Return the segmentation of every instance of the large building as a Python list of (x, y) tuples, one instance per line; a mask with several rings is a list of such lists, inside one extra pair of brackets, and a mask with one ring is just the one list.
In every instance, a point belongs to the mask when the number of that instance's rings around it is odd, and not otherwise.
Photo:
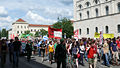
[(48, 27), (51, 25), (45, 25), (31, 24), (27, 23), (27, 22), (20, 18), (21, 19), (19, 19), (15, 22), (12, 24), (12, 29), (9, 30), (9, 39), (11, 39), (11, 35), (15, 35), (13, 36), (19, 35), (25, 33), (25, 31), (29, 30), (31, 32), (29, 33), (35, 34), (36, 31), (40, 31), (40, 29), (46, 29), (44, 30), (48, 31)]
[(88, 37), (87, 38), (89, 37), (92, 38), (94, 37), (94, 33), (96, 32), (100, 33), (98, 32), (103, 31), (103, 33), (113, 33), (115, 37), (120, 36), (120, 0), (73, 0), (74, 2), (74, 22), (73, 27), (74, 25), (74, 30), (79, 30), (79, 34), (80, 38), (84, 37)]

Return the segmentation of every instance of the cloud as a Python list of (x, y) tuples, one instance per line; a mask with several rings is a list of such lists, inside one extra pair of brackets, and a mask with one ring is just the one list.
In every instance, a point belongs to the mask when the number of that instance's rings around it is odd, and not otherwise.
[(47, 19), (37, 14), (30, 11), (29, 10), (25, 17), (28, 19), (30, 19), (36, 23), (37, 24), (49, 24), (57, 22), (55, 20)]
[(8, 13), (3, 6), (0, 6), (0, 17), (7, 17), (8, 15)]

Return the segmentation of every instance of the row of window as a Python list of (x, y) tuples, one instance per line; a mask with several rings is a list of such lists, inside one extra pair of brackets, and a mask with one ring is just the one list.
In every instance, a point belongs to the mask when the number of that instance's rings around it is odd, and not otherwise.
[[(84, 4), (88, 7), (90, 7), (91, 3), (88, 1)], [(98, 4), (100, 3), (100, 0), (94, 0), (93, 3)], [(83, 6), (80, 4), (79, 7), (81, 10)], [(107, 1), (109, 0), (104, 0)]]
[(29, 27), (25, 26), (17, 26), (17, 28), (25, 28), (25, 29)]
[(31, 29), (31, 32), (36, 31), (34, 32), (39, 31), (41, 30)]
[[(109, 13), (109, 6), (107, 6), (105, 7), (106, 15), (110, 14)], [(99, 12), (97, 7), (95, 10), (96, 14), (96, 17), (99, 16)], [(118, 8), (118, 12), (120, 12), (120, 1), (117, 6)], [(87, 18), (91, 17), (90, 16), (90, 14), (88, 10), (87, 12)], [(82, 13), (80, 13), (80, 21), (82, 18)]]
[[(109, 33), (109, 27), (107, 26), (105, 26), (105, 33)], [(117, 28), (118, 33), (120, 33), (120, 25), (118, 25)], [(98, 32), (98, 27), (95, 27), (95, 32), (99, 33)], [(79, 30), (80, 36), (82, 34), (82, 30), (80, 28)], [(87, 28), (87, 34), (89, 34), (89, 28)]]

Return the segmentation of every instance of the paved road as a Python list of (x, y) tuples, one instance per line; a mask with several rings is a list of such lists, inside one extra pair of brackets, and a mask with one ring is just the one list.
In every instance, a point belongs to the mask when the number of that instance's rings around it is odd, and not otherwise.
[[(56, 63), (50, 64), (46, 59), (43, 63), (41, 60), (41, 57), (36, 56), (32, 56), (32, 58), (30, 62), (27, 62), (25, 57), (20, 57), (20, 59), (19, 68), (56, 68), (56, 66), (57, 68)], [(7, 56), (7, 62), (5, 68), (12, 68), (12, 64), (10, 62), (9, 64), (8, 58)], [(107, 67), (100, 64), (102, 63), (98, 63), (97, 66), (97, 68), (108, 68), (110, 67)], [(83, 66), (79, 65), (79, 68), (89, 68), (88, 65), (87, 61), (86, 63), (85, 61), (85, 66)], [(111, 66), (110, 68), (120, 68), (120, 66)], [(48, 57), (44, 58), (47, 59), (47, 58)], [(0, 61), (0, 63), (1, 63), (1, 62)], [(0, 65), (0, 67), (1, 67), (1, 66)]]

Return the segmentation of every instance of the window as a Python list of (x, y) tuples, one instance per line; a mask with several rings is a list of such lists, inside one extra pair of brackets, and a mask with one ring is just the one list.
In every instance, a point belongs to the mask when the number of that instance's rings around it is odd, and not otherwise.
[(87, 16), (89, 19), (89, 11), (87, 11)]
[(110, 14), (109, 13), (109, 7), (107, 6), (105, 7), (106, 11), (106, 15)]
[(22, 31), (21, 32), (22, 34)]
[(36, 31), (36, 29), (33, 30)]
[(87, 34), (89, 34), (89, 28), (87, 28)]
[(96, 13), (96, 18), (98, 15), (98, 9), (97, 8), (95, 9)]
[(99, 33), (98, 32), (98, 27), (96, 27), (95, 30), (95, 32)]
[(26, 26), (23, 27), (26, 29)]
[(80, 21), (82, 18), (82, 14), (80, 12)]
[(19, 31), (17, 31), (17, 34), (19, 34)]
[(118, 25), (118, 33), (120, 33), (120, 25)]
[(82, 9), (82, 5), (80, 3), (79, 8)]
[(101, 1), (98, 0), (94, 0), (95, 4), (97, 4)]
[(118, 12), (120, 12), (120, 1), (118, 4)]
[(90, 2), (86, 2), (86, 6), (89, 7), (90, 6)]
[(16, 27), (19, 28), (19, 26)]
[(31, 28), (31, 33), (33, 31)]
[(104, 28), (106, 29), (106, 33), (109, 33), (109, 27), (107, 26)]
[(79, 29), (79, 32), (81, 36), (81, 29)]
[(21, 27), (22, 29), (22, 26)]

